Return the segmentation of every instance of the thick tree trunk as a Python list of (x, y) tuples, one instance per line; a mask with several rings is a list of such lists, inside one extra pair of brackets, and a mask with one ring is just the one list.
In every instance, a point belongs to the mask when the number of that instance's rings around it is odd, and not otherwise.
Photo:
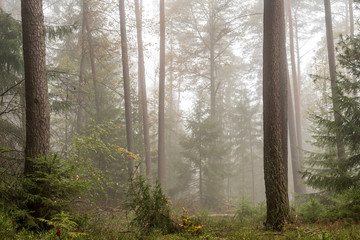
[(149, 126), (148, 115), (147, 100), (147, 96), (145, 76), (145, 72), (144, 57), (143, 51), (142, 28), (142, 0), (140, 6), (138, 0), (135, 0), (135, 6), (136, 22), (137, 32), (138, 54), (138, 78), (139, 92), (141, 103), (143, 122), (144, 141), (145, 151), (146, 175), (148, 178), (149, 182), (151, 182), (152, 172), (151, 160), (150, 139)]
[(22, 29), (23, 33), (23, 49), (25, 76), (26, 119), (26, 136), (25, 159), (25, 167), (24, 171), (25, 175), (30, 174), (34, 171), (33, 164), (29, 160), (49, 153), (50, 147), (50, 115), (48, 93), (48, 88), (46, 72), (46, 54), (44, 30), (44, 19), (41, 0), (21, 0)]
[(83, 16), (84, 23), (87, 33), (87, 38), (89, 50), (92, 75), (93, 84), (94, 90), (94, 95), (95, 103), (96, 113), (95, 117), (98, 124), (101, 120), (101, 116), (100, 97), (100, 93), (98, 87), (97, 73), (95, 61), (95, 57), (93, 45), (92, 35), (89, 23), (89, 13), (88, 0), (83, 0), (83, 10), (84, 18)]
[(164, 0), (160, 0), (160, 64), (159, 87), (159, 101), (158, 124), (158, 180), (160, 184), (164, 187), (165, 181), (164, 177), (165, 175), (165, 118), (165, 61), (165, 5)]
[[(338, 103), (336, 102), (338, 98), (337, 87), (336, 65), (335, 60), (335, 54), (333, 34), (332, 24), (332, 20), (331, 7), (330, 0), (324, 0), (325, 12), (326, 31), (327, 41), (328, 54), (329, 66), (331, 85), (331, 90), (333, 102), (334, 116), (335, 122), (339, 122), (341, 117), (340, 115)], [(345, 149), (342, 140), (341, 132), (338, 130), (336, 133), (336, 142), (338, 159), (341, 160), (345, 157)]]
[[(132, 127), (132, 114), (131, 97), (130, 80), (128, 60), (128, 52), (127, 41), (126, 24), (125, 9), (124, 0), (119, 0), (120, 25), (121, 35), (121, 43), (122, 57), (123, 77), (124, 93), (125, 109), (126, 127), (127, 145), (127, 149), (130, 153), (134, 151), (134, 143)], [(134, 168), (134, 162), (132, 159), (129, 165), (129, 173), (132, 173)]]
[[(300, 84), (298, 78), (296, 67), (295, 54), (294, 34), (293, 27), (292, 15), (291, 4), (291, 0), (288, 0), (287, 5), (287, 12), (289, 28), (290, 49), (292, 77), (293, 83), (293, 92), (295, 108), (295, 112), (292, 103), (292, 96), (291, 91), (288, 92), (289, 96), (288, 97), (288, 104), (291, 104), (291, 109), (295, 114), (295, 120), (296, 142), (293, 142), (292, 149), (291, 151), (299, 151), (296, 155), (296, 159), (292, 158), (293, 168), (293, 172), (297, 173), (293, 177), (295, 189), (295, 193), (300, 194), (305, 193), (305, 187), (298, 181), (302, 179), (301, 178), (297, 172), (302, 170), (301, 166), (303, 161), (302, 126), (302, 119), (300, 99)], [(292, 90), (289, 87), (288, 90)]]
[(264, 66), (263, 73), (263, 103), (264, 125), (264, 171), (266, 195), (267, 215), (266, 226), (271, 229), (278, 230), (287, 222), (289, 215), (289, 205), (287, 179), (286, 175), (287, 163), (284, 154), (285, 149), (283, 148), (285, 139), (284, 140), (283, 126), (287, 126), (287, 122), (284, 122), (283, 112), (286, 112), (286, 102), (284, 102), (284, 94), (286, 97), (287, 88), (284, 89), (287, 83), (287, 66), (285, 38), (284, 2), (281, 0), (266, 0), (264, 3), (264, 43), (263, 62)]

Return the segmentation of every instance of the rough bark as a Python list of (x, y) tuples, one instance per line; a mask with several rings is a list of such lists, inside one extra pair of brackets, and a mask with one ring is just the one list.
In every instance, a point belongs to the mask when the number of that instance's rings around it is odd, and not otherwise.
[[(122, 62), (123, 74), (124, 95), (125, 107), (126, 132), (127, 140), (127, 149), (130, 153), (134, 151), (134, 144), (132, 126), (132, 114), (131, 97), (130, 80), (128, 60), (127, 34), (126, 31), (126, 22), (125, 9), (124, 0), (119, 0), (120, 25), (121, 37)], [(134, 161), (132, 160), (129, 164), (129, 172), (132, 173), (134, 166)]]
[(159, 87), (159, 101), (158, 124), (158, 180), (160, 184), (164, 187), (165, 181), (164, 177), (165, 175), (165, 116), (164, 118), (165, 112), (165, 4), (164, 0), (160, 0), (160, 64)]
[(25, 175), (30, 174), (34, 171), (33, 165), (30, 159), (49, 154), (50, 144), (50, 115), (48, 93), (48, 88), (46, 72), (46, 54), (44, 30), (44, 19), (41, 0), (21, 0), (22, 29), (23, 33), (23, 51), (25, 75), (25, 88), (26, 110), (26, 136), (25, 159), (25, 167), (24, 171)]
[[(340, 115), (338, 103), (336, 102), (338, 98), (337, 87), (336, 65), (335, 60), (335, 54), (333, 34), (332, 24), (332, 20), (331, 7), (330, 0), (324, 0), (325, 12), (326, 33), (327, 39), (328, 58), (330, 75), (331, 87), (332, 100), (334, 112), (334, 116), (335, 122), (340, 122)], [(343, 159), (345, 155), (345, 150), (344, 145), (342, 139), (341, 132), (338, 130), (336, 133), (336, 137), (337, 155), (339, 160)]]
[(135, 6), (136, 22), (137, 32), (138, 54), (138, 80), (139, 92), (141, 104), (143, 123), (144, 140), (145, 152), (146, 176), (148, 177), (149, 182), (151, 182), (152, 173), (151, 158), (150, 143), (149, 124), (148, 117), (147, 96), (145, 74), (144, 55), (143, 51), (142, 28), (142, 0), (140, 5), (138, 0), (135, 0)]
[[(289, 107), (288, 109), (293, 111), (295, 115), (295, 120), (296, 142), (294, 140), (292, 147), (292, 151), (299, 151), (296, 155), (296, 159), (292, 158), (293, 168), (293, 173), (296, 173), (293, 177), (295, 189), (295, 193), (300, 194), (305, 193), (305, 187), (299, 182), (300, 179), (297, 172), (302, 170), (303, 155), (302, 132), (302, 119), (300, 99), (300, 85), (297, 73), (295, 57), (295, 52), (294, 33), (292, 15), (291, 4), (291, 0), (287, 0), (287, 11), (289, 31), (290, 48), (292, 80), (293, 80), (293, 92), (289, 91), (288, 104), (291, 104), (291, 110)], [(293, 93), (294, 99), (294, 103), (295, 109), (293, 108), (292, 101), (291, 93)], [(289, 87), (288, 90), (292, 90)], [(289, 113), (289, 115), (294, 116)]]
[(83, 0), (83, 11), (84, 17), (83, 17), (85, 28), (86, 28), (88, 45), (89, 49), (90, 59), (91, 68), (93, 84), (96, 114), (95, 118), (98, 123), (100, 122), (101, 118), (100, 96), (100, 95), (98, 87), (97, 73), (95, 61), (95, 57), (93, 43), (92, 35), (89, 22), (89, 13), (88, 0)]
[(285, 87), (287, 83), (287, 66), (285, 38), (284, 2), (281, 0), (266, 0), (264, 3), (264, 39), (263, 62), (264, 66), (263, 73), (263, 100), (264, 134), (264, 171), (266, 195), (267, 213), (266, 226), (270, 229), (279, 230), (287, 222), (289, 215), (289, 204), (286, 171), (287, 162), (284, 158), (284, 150), (283, 126), (287, 126), (287, 122), (284, 122), (283, 112), (286, 112), (286, 102), (283, 101), (287, 91)]

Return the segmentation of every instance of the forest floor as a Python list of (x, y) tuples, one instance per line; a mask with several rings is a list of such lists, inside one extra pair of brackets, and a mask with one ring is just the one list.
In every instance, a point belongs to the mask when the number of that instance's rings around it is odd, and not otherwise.
[[(339, 220), (335, 222), (329, 222), (325, 221), (310, 225), (300, 224), (294, 224), (285, 226), (283, 232), (277, 232), (265, 231), (262, 226), (263, 217), (259, 218), (258, 216), (253, 217), (239, 218), (239, 216), (217, 216), (211, 217), (207, 214), (202, 214), (190, 217), (182, 217), (178, 214), (178, 220), (177, 225), (181, 226), (176, 233), (168, 234), (164, 234), (160, 231), (145, 232), (130, 226), (127, 217), (122, 213), (101, 214), (89, 215), (87, 219), (83, 219), (83, 223), (79, 223), (78, 228), (73, 232), (68, 230), (69, 224), (64, 221), (60, 228), (54, 228), (44, 232), (36, 233), (24, 230), (19, 231), (11, 228), (9, 224), (6, 228), (5, 219), (0, 217), (0, 238), (5, 240), (8, 239), (21, 239), (32, 240), (30, 239), (45, 240), (50, 239), (54, 240), (77, 239), (106, 240), (119, 239), (130, 240), (134, 239), (155, 240), (163, 240), (172, 239), (176, 240), (195, 239), (222, 239), (245, 240), (270, 240), (295, 239), (308, 240), (312, 239), (321, 240), (352, 240), (360, 239), (360, 224), (350, 223), (343, 220)], [(193, 222), (186, 226), (182, 225), (184, 222), (184, 218)], [(59, 235), (58, 229), (62, 229)]]

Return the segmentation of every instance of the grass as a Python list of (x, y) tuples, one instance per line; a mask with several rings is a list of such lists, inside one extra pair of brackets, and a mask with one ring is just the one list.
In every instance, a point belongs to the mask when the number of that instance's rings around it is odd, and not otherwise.
[[(257, 216), (246, 219), (240, 219), (236, 217), (208, 217), (204, 214), (191, 218), (195, 225), (201, 224), (205, 225), (198, 234), (185, 230), (175, 233), (165, 235), (159, 231), (155, 231), (145, 234), (135, 228), (129, 226), (125, 213), (108, 213), (88, 215), (77, 221), (79, 225), (75, 232), (69, 232), (63, 228), (61, 238), (56, 235), (56, 229), (37, 233), (31, 232), (24, 229), (19, 231), (15, 229), (15, 225), (4, 215), (0, 216), (0, 238), (5, 240), (10, 239), (38, 240), (75, 239), (93, 240), (97, 239), (116, 240), (120, 239), (129, 240), (135, 239), (154, 240), (163, 240), (172, 239), (176, 240), (191, 239), (213, 239), (246, 240), (281, 240), (285, 239), (318, 240), (351, 240), (360, 239), (360, 225), (355, 223), (348, 223), (345, 221), (338, 221), (334, 223), (326, 222), (308, 225), (286, 225), (283, 232), (275, 232), (265, 231), (261, 226)], [(181, 224), (181, 219), (179, 216), (179, 221)]]

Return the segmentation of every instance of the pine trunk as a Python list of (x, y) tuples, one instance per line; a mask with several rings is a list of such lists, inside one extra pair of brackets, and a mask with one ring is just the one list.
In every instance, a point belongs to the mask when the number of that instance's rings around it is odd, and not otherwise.
[(50, 149), (50, 116), (48, 92), (48, 87), (46, 71), (46, 52), (44, 30), (44, 18), (41, 0), (21, 0), (22, 29), (23, 33), (23, 51), (25, 75), (25, 88), (26, 110), (26, 136), (25, 159), (25, 167), (24, 171), (25, 175), (30, 174), (35, 170), (30, 160), (48, 154)]
[(158, 124), (158, 180), (160, 184), (164, 187), (165, 181), (164, 177), (165, 175), (165, 118), (165, 61), (165, 4), (164, 0), (160, 0), (160, 64), (159, 87), (159, 101)]
[(89, 22), (89, 13), (88, 0), (83, 0), (83, 12), (84, 16), (83, 18), (85, 26), (87, 33), (87, 38), (89, 50), (92, 76), (94, 92), (95, 106), (96, 111), (95, 116), (96, 122), (99, 123), (101, 119), (100, 96), (98, 86), (97, 73), (95, 61), (95, 55), (94, 51), (92, 35)]
[[(130, 80), (128, 60), (128, 47), (127, 43), (126, 22), (125, 9), (124, 0), (119, 0), (120, 25), (121, 37), (122, 62), (123, 72), (124, 97), (125, 105), (125, 113), (126, 127), (127, 145), (127, 149), (130, 153), (134, 151), (134, 143), (132, 127), (132, 116), (131, 95)], [(129, 173), (132, 173), (134, 168), (134, 162), (132, 159), (129, 165)]]
[[(295, 55), (295, 51), (294, 34), (292, 16), (291, 4), (291, 0), (288, 0), (287, 5), (287, 12), (289, 28), (290, 49), (291, 63), (291, 68), (293, 84), (293, 94), (294, 98), (295, 112), (292, 103), (292, 96), (291, 91), (289, 91), (288, 104), (292, 104), (288, 109), (292, 110), (294, 115), (289, 114), (291, 117), (295, 116), (295, 129), (294, 133), (297, 139), (292, 143), (296, 145), (291, 145), (292, 149), (291, 151), (297, 151), (296, 158), (292, 158), (293, 173), (293, 177), (295, 189), (295, 194), (301, 194), (305, 193), (305, 187), (299, 182), (301, 179), (298, 172), (302, 170), (303, 155), (302, 132), (302, 119), (300, 99), (300, 84), (298, 78), (296, 66)], [(289, 87), (288, 90), (292, 90)], [(291, 138), (291, 132), (290, 135)]]
[[(326, 31), (327, 41), (328, 55), (331, 86), (332, 99), (333, 103), (334, 115), (335, 122), (339, 122), (341, 117), (339, 111), (339, 107), (337, 101), (338, 97), (337, 88), (337, 80), (336, 71), (335, 54), (334, 41), (333, 37), (332, 20), (331, 7), (330, 0), (324, 0), (325, 12)], [(342, 140), (341, 132), (338, 130), (336, 133), (336, 137), (337, 155), (339, 160), (342, 160), (345, 156), (345, 149)]]
[(80, 133), (82, 129), (82, 123), (83, 121), (82, 116), (83, 96), (83, 85), (84, 81), (83, 76), (84, 70), (85, 50), (85, 23), (85, 19), (86, 15), (83, 6), (83, 13), (81, 29), (80, 43), (79, 43), (81, 50), (80, 64), (79, 73), (78, 90), (77, 88), (78, 93), (77, 97), (77, 101), (78, 107), (77, 105), (76, 124), (76, 133)]
[(149, 124), (148, 117), (147, 96), (145, 76), (145, 72), (144, 57), (143, 51), (142, 28), (142, 0), (140, 5), (138, 0), (135, 0), (135, 6), (136, 22), (137, 32), (138, 54), (138, 82), (141, 105), (143, 121), (144, 142), (145, 150), (146, 176), (148, 177), (149, 182), (151, 182), (152, 174), (151, 158), (150, 141)]
[(283, 115), (286, 111), (286, 102), (284, 102), (284, 96), (286, 96), (287, 88), (283, 89), (287, 84), (287, 66), (285, 38), (284, 2), (281, 0), (264, 1), (264, 43), (263, 62), (264, 66), (263, 73), (263, 99), (264, 133), (264, 171), (266, 195), (267, 213), (266, 225), (268, 229), (280, 230), (287, 221), (289, 216), (289, 205), (287, 179), (287, 161), (284, 147), (286, 139), (284, 139), (284, 126), (288, 127)]
[(354, 37), (354, 23), (353, 8), (353, 0), (349, 0), (349, 13), (350, 29), (350, 36), (353, 37)]

